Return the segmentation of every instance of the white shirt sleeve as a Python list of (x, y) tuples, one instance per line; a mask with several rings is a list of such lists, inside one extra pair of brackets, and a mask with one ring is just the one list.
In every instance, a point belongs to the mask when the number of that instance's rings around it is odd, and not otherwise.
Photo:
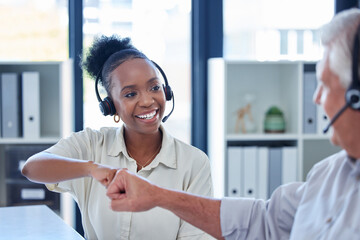
[(291, 184), (283, 185), (276, 189), (270, 199), (266, 201), (257, 199), (241, 198), (224, 198), (221, 202), (220, 215), (222, 234), (226, 239), (289, 239), (292, 226), (295, 214), (305, 187), (306, 183), (289, 183)]

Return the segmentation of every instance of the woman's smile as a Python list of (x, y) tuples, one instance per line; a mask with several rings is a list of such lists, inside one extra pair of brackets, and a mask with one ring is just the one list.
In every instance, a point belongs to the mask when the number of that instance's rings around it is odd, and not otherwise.
[(159, 111), (160, 110), (156, 109), (150, 112), (139, 114), (134, 116), (137, 118), (138, 118), (143, 121), (150, 122), (148, 121), (152, 122), (152, 120), (157, 120), (159, 115), (158, 113)]

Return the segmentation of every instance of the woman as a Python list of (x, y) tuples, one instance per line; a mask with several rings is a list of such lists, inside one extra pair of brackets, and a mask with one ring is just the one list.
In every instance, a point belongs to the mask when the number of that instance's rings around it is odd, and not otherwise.
[(107, 37), (103, 36), (96, 39), (87, 57), (83, 63), (85, 70), (105, 87), (108, 97), (103, 101), (99, 98), (104, 115), (113, 115), (116, 122), (122, 119), (124, 125), (120, 128), (104, 127), (97, 131), (88, 128), (80, 132), (74, 133), (68, 138), (61, 140), (52, 147), (29, 158), (22, 170), (23, 174), (32, 181), (45, 183), (50, 190), (58, 192), (70, 192), (78, 204), (82, 214), (82, 220), (86, 239), (191, 239), (210, 238), (205, 233), (185, 222), (170, 212), (159, 208), (139, 213), (119, 213), (111, 211), (105, 189), (112, 180), (117, 169), (126, 168), (138, 174), (163, 187), (191, 192), (199, 195), (212, 196), (212, 187), (209, 160), (203, 152), (170, 136), (160, 124), (164, 114), (166, 99), (157, 66), (131, 44), (129, 38), (122, 39), (115, 36)]

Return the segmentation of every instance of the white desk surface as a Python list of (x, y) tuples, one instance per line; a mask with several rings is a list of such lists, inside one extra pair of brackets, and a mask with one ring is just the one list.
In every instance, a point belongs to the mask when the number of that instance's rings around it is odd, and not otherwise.
[(32, 206), (6, 207), (0, 207), (0, 240), (48, 240), (52, 239), (63, 240), (77, 240), (84, 239), (81, 235), (76, 232), (72, 227), (68, 225), (55, 213), (51, 209), (44, 205), (36, 205)]

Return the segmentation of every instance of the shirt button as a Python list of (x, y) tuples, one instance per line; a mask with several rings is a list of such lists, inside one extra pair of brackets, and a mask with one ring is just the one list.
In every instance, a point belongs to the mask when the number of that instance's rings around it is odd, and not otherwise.
[(331, 223), (332, 219), (331, 217), (327, 219), (326, 222), (327, 223)]

